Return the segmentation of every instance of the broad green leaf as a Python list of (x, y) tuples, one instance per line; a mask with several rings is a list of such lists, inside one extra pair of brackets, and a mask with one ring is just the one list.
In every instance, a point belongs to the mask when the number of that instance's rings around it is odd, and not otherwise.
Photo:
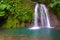
[(2, 9), (3, 11), (6, 7), (6, 5), (2, 4), (0, 6), (1, 11)]
[(0, 12), (0, 16), (4, 16), (5, 14), (4, 13), (6, 12)]
[(8, 10), (10, 10), (11, 6), (8, 4), (6, 4), (7, 11)]

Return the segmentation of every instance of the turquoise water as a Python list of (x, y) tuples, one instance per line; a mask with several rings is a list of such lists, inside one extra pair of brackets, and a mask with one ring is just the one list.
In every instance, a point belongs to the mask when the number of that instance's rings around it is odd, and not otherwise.
[(27, 28), (20, 28), (22, 29), (18, 28), (20, 29), (8, 29), (0, 30), (0, 34), (4, 34), (13, 35), (23, 35), (36, 36), (45, 36), (55, 38), (59, 38), (60, 40), (60, 30), (52, 29), (41, 29), (35, 30), (31, 30)]

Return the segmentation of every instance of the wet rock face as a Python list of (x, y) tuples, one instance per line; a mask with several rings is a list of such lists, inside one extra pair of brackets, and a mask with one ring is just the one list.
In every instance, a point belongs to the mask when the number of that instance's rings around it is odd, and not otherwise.
[(59, 20), (58, 20), (56, 15), (55, 15), (53, 11), (49, 10), (49, 14), (51, 26), (57, 28), (58, 28), (60, 23), (59, 24)]
[(56, 27), (58, 23), (58, 21), (56, 17), (52, 12), (49, 16), (50, 16), (50, 18), (51, 26)]

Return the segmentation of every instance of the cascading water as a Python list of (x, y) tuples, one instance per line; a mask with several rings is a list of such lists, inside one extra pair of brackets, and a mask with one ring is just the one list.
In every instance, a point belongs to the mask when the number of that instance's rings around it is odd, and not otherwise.
[(38, 8), (39, 4), (36, 4), (35, 8), (34, 19), (34, 26), (37, 27), (38, 25), (38, 19), (37, 21), (38, 17)]
[(49, 18), (48, 14), (48, 10), (46, 6), (44, 4), (40, 4), (40, 12), (41, 20), (41, 24), (42, 28), (54, 28), (52, 27), (51, 27)]
[(31, 28), (29, 29), (39, 29), (40, 27), (38, 25), (38, 10), (39, 4), (36, 4), (35, 8), (34, 17), (34, 26)]
[[(49, 21), (48, 10), (44, 4), (39, 4), (41, 5), (37, 4), (36, 4), (35, 8), (34, 17), (34, 26), (31, 28), (28, 29), (34, 29), (47, 28), (54, 28), (52, 27), (51, 26)], [(41, 26), (39, 28), (38, 23), (38, 8), (40, 8), (40, 13), (41, 19), (40, 17), (41, 21)]]

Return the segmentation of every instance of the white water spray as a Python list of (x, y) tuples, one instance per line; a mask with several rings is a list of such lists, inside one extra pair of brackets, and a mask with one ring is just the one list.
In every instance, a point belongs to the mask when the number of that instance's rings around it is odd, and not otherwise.
[(34, 17), (34, 26), (31, 28), (29, 29), (40, 29), (40, 27), (38, 25), (38, 10), (39, 4), (36, 4), (35, 8)]
[(49, 18), (48, 14), (48, 10), (46, 6), (44, 4), (40, 4), (40, 9), (41, 21), (42, 28), (54, 28), (52, 27), (51, 27)]

